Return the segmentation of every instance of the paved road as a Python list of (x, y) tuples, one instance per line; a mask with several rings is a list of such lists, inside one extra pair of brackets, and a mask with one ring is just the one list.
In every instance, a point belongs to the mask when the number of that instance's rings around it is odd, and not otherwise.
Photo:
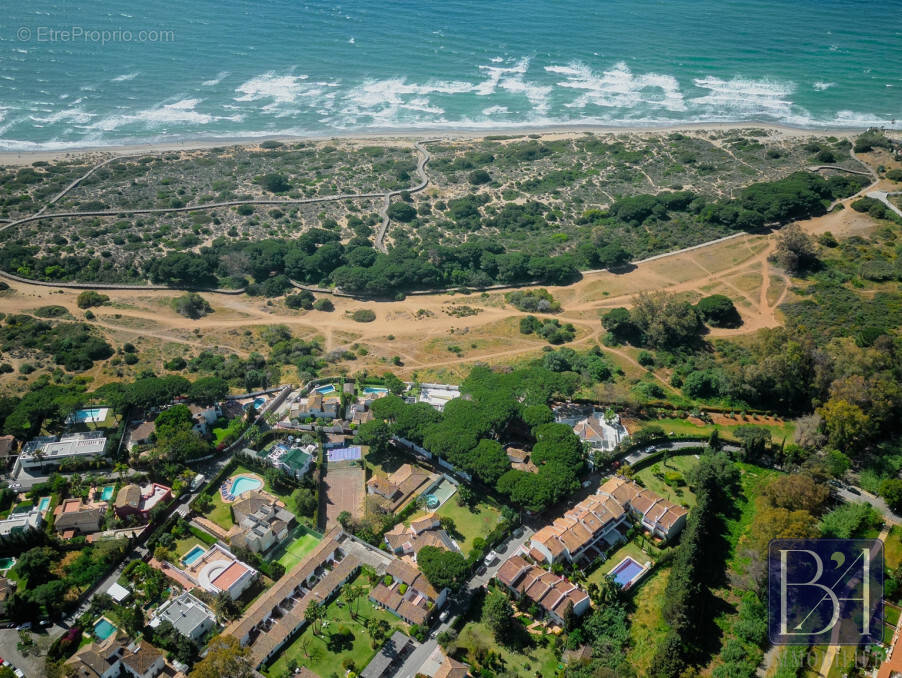
[(840, 488), (833, 487), (833, 490), (837, 496), (847, 503), (859, 503), (863, 502), (868, 503), (878, 511), (884, 518), (887, 523), (894, 524), (902, 524), (902, 517), (892, 511), (881, 497), (874, 495), (863, 489), (851, 486), (845, 486)]
[[(676, 440), (672, 440), (651, 444), (646, 447), (635, 450), (629, 455), (622, 460), (631, 466), (662, 450), (677, 450), (698, 447), (705, 447), (707, 443), (702, 440), (684, 441)], [(737, 451), (740, 449), (737, 445), (721, 444), (721, 450), (731, 452)]]
[(898, 195), (902, 192), (896, 192), (872, 191), (867, 194), (868, 197), (878, 200), (900, 217), (902, 217), (902, 210), (891, 201), (889, 200), (888, 196), (893, 195)]

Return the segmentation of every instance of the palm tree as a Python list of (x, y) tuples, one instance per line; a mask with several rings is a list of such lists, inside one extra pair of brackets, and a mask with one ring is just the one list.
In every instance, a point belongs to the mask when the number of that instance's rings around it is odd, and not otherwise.
[(349, 583), (345, 583), (341, 589), (341, 595), (342, 599), (347, 605), (352, 618), (357, 619), (356, 611), (352, 610), (352, 606), (358, 596), (358, 591), (356, 587)]
[(326, 609), (324, 603), (317, 601), (312, 601), (305, 611), (305, 621), (311, 623), (314, 636), (315, 635), (319, 635), (317, 628), (317, 623), (324, 619), (326, 615)]

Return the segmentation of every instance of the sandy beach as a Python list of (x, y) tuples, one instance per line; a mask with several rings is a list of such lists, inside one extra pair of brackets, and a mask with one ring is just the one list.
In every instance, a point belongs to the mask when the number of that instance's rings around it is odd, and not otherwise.
[[(386, 144), (422, 139), (439, 139), (451, 141), (461, 139), (477, 139), (493, 136), (519, 137), (538, 134), (545, 138), (566, 138), (586, 134), (606, 134), (652, 136), (677, 132), (689, 133), (720, 132), (755, 129), (764, 130), (787, 137), (816, 137), (833, 136), (841, 138), (851, 138), (863, 132), (865, 128), (800, 128), (769, 123), (737, 122), (733, 123), (690, 123), (677, 125), (628, 127), (591, 125), (573, 125), (554, 127), (525, 127), (489, 129), (431, 130), (416, 129), (367, 133), (352, 131), (342, 134), (299, 136), (280, 135), (205, 139), (190, 139), (129, 145), (92, 146), (76, 149), (25, 151), (0, 151), (0, 165), (12, 166), (27, 165), (40, 161), (50, 162), (87, 155), (114, 155), (129, 156), (176, 151), (199, 150), (227, 146), (257, 146), (267, 141), (294, 143), (306, 141), (320, 142), (332, 140), (351, 143)], [(888, 134), (902, 136), (902, 132), (887, 130)]]

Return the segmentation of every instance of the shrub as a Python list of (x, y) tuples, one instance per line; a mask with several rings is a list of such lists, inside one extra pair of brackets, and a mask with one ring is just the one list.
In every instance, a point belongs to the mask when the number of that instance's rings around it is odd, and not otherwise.
[(324, 298), (318, 298), (313, 304), (313, 309), (318, 311), (329, 312), (334, 311), (334, 306), (330, 299)]
[(902, 169), (892, 169), (887, 171), (885, 176), (888, 179), (895, 182), (902, 182)]
[(296, 294), (286, 296), (285, 301), (286, 306), (293, 309), (304, 309), (308, 310), (313, 308), (314, 302), (314, 297), (311, 292), (304, 290)]
[(724, 295), (716, 294), (700, 299), (696, 306), (697, 311), (704, 321), (715, 327), (737, 327), (743, 323), (732, 301)]
[(375, 312), (369, 309), (358, 309), (353, 312), (351, 317), (354, 321), (363, 323), (367, 322), (371, 322), (375, 320), (376, 316)]
[(176, 298), (172, 302), (173, 307), (177, 313), (186, 317), (194, 319), (200, 318), (209, 313), (212, 312), (212, 308), (206, 300), (197, 293), (192, 292)]
[(85, 309), (96, 306), (100, 306), (108, 302), (110, 298), (106, 295), (100, 294), (95, 291), (87, 290), (78, 295), (77, 300), (77, 304), (79, 308)]
[(491, 181), (491, 177), (488, 172), (482, 169), (478, 169), (471, 172), (468, 176), (469, 183), (473, 185), (481, 185), (489, 183)]
[(263, 176), (259, 181), (260, 185), (269, 192), (276, 193), (282, 193), (286, 192), (292, 188), (291, 184), (288, 181), (283, 175), (275, 173), (270, 173)]

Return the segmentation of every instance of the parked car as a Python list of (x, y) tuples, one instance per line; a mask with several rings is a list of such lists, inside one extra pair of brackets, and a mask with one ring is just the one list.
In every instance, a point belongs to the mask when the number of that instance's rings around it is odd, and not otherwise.
[(498, 554), (494, 551), (490, 551), (485, 558), (484, 561), (485, 566), (490, 566), (498, 561)]
[(445, 610), (440, 613), (439, 618), (440, 622), (446, 622), (449, 617), (449, 610)]
[(32, 627), (32, 622), (28, 621), (29, 622), (25, 622), (17, 627), (17, 630), (30, 630)]
[(517, 527), (513, 532), (514, 539), (515, 538), (519, 538), (523, 535), (523, 531), (524, 532), (522, 527)]

